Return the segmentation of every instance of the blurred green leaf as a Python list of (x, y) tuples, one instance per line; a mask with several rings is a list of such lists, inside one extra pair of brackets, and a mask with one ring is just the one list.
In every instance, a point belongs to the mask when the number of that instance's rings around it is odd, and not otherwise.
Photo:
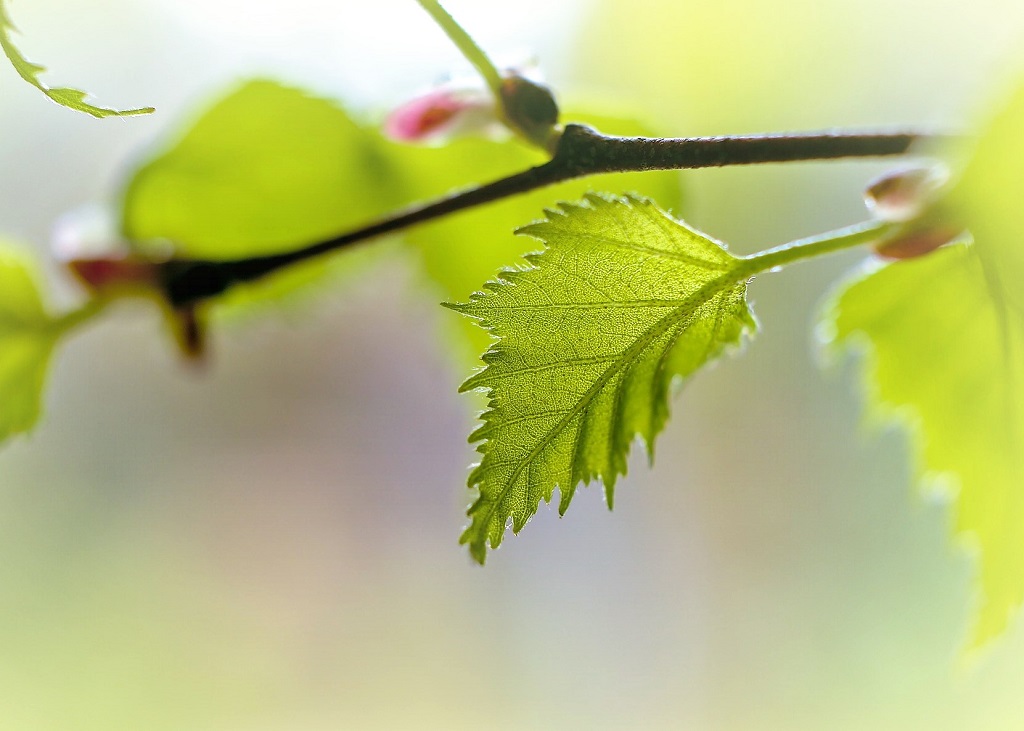
[(491, 402), (480, 427), (472, 436), (484, 458), (468, 479), (470, 486), (479, 487), (480, 495), (470, 509), (471, 522), (461, 539), (482, 564), (488, 548), (500, 545), (509, 517), (517, 533), (538, 509), (540, 500), (550, 501), (557, 486), (561, 493), (559, 511), (564, 514), (579, 483), (601, 478), (611, 507), (616, 477), (625, 473), (629, 449), (636, 436), (642, 437), (650, 451), (668, 416), (668, 397), (673, 379), (688, 376), (756, 327), (745, 300), (747, 275), (736, 275), (737, 260), (718, 243), (673, 219), (647, 199), (608, 198), (590, 194), (585, 205), (562, 204), (559, 211), (548, 211), (547, 219), (519, 230), (544, 242), (545, 251), (526, 257), (531, 268), (506, 270), (468, 303), (451, 307), (472, 317), (500, 340), (483, 356), (487, 367), (465, 383), (461, 390), (486, 389)]
[(975, 646), (1001, 633), (1024, 598), (1024, 299), (1021, 294), (1024, 283), (1024, 151), (1024, 89), (985, 130), (955, 189), (942, 204), (946, 218), (952, 216), (971, 230), (975, 244), (944, 249), (930, 256), (887, 266), (850, 285), (835, 297), (826, 320), (834, 327), (835, 344), (846, 344), (856, 337), (866, 339), (868, 355), (865, 379), (873, 408), (898, 416), (913, 436), (920, 479), (941, 475), (956, 485), (956, 535), (978, 549), (980, 608), (972, 635)]
[(71, 88), (55, 88), (47, 86), (38, 78), (47, 68), (26, 59), (12, 42), (11, 33), (17, 31), (5, 7), (6, 0), (0, 0), (0, 45), (17, 72), (25, 81), (38, 89), (55, 103), (73, 110), (85, 113), (97, 118), (116, 116), (131, 116), (151, 113), (155, 110), (151, 107), (123, 110), (118, 110), (96, 106), (85, 102), (86, 92)]
[(951, 216), (965, 223), (973, 234), (979, 254), (984, 263), (992, 296), (1009, 315), (1009, 311), (1024, 312), (1024, 180), (1024, 87), (1022, 87), (987, 125), (974, 148), (954, 190), (943, 205)]
[(981, 563), (979, 587), (983, 598), (974, 633), (975, 645), (1000, 633), (1024, 595), (1024, 483), (1021, 460), (1024, 455), (1024, 402), (1021, 379), (1024, 330), (1018, 313), (1010, 330), (1006, 330), (982, 264), (973, 247), (958, 245), (922, 258), (891, 264), (850, 285), (836, 297), (825, 320), (834, 327), (834, 345), (850, 346), (856, 343), (866, 346), (865, 387), (874, 411), (898, 418), (912, 435), (919, 480), (927, 482), (941, 476), (956, 486), (956, 533), (979, 549)]
[[(170, 244), (177, 256), (224, 260), (282, 252), (333, 236), (389, 212), (401, 202), (401, 171), (393, 168), (378, 132), (361, 125), (333, 102), (272, 81), (254, 79), (224, 97), (202, 114), (171, 147), (136, 170), (124, 194), (122, 228), (127, 238), (138, 248)], [(215, 303), (219, 318), (253, 314), (260, 303), (294, 301), (296, 294), (333, 276), (345, 276), (370, 261), (365, 252), (361, 255), (332, 256), (303, 263), (251, 284), (235, 287)]]
[(399, 202), (394, 181), (396, 175), (376, 133), (363, 128), (335, 103), (271, 81), (252, 80), (214, 104), (189, 127), (177, 142), (136, 171), (124, 192), (123, 233), (139, 247), (157, 239), (171, 242), (177, 255), (211, 259), (230, 259), (282, 252), (326, 238), (388, 211)]
[(37, 286), (35, 273), (26, 259), (5, 248), (0, 250), (0, 441), (29, 430), (38, 422), (41, 410), (41, 399), (49, 362), (54, 346), (62, 331), (58, 322), (50, 317), (45, 310)]
[[(512, 234), (516, 228), (537, 217), (537, 212), (561, 200), (577, 200), (590, 189), (635, 192), (652, 198), (668, 208), (678, 204), (680, 197), (680, 176), (674, 171), (595, 176), (542, 189), (433, 221), (409, 231), (405, 237), (419, 250), (425, 272), (448, 301), (465, 300), (485, 282), (494, 278), (500, 268), (514, 264), (522, 255), (539, 248), (535, 242)], [(411, 200), (435, 197), (468, 184), (488, 182), (542, 163), (546, 157), (516, 140), (496, 141), (479, 138), (460, 138), (443, 147), (428, 148), (394, 144), (392, 150), (396, 165), (406, 172), (406, 197)], [(570, 111), (565, 118), (590, 124), (605, 133), (627, 135), (650, 135), (650, 129), (623, 117)], [(461, 343), (474, 358), (491, 344), (490, 335), (461, 318), (458, 322)]]

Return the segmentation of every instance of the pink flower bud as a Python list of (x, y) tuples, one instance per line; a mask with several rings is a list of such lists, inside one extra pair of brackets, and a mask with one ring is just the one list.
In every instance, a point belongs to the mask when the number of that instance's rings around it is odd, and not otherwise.
[(499, 123), (493, 98), (484, 87), (461, 87), (446, 85), (422, 96), (416, 97), (394, 110), (387, 118), (384, 125), (385, 134), (395, 140), (405, 142), (426, 142), (439, 141), (460, 133), (471, 132), (487, 132)]

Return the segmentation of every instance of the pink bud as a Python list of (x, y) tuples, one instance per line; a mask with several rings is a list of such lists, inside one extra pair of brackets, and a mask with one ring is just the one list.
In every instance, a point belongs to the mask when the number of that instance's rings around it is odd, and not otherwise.
[(424, 142), (435, 141), (462, 132), (484, 132), (498, 123), (494, 100), (485, 88), (459, 88), (448, 85), (413, 99), (394, 110), (385, 121), (384, 132), (394, 140), (406, 142)]

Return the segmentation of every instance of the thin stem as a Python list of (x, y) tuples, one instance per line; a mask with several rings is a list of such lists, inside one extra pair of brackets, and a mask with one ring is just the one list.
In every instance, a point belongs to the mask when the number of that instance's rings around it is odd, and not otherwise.
[(749, 276), (782, 267), (795, 262), (821, 256), (827, 254), (872, 243), (891, 236), (900, 230), (901, 225), (882, 221), (868, 221), (841, 229), (788, 243), (745, 258), (741, 269), (742, 277)]
[(443, 30), (464, 56), (482, 76), (498, 103), (501, 104), (502, 98), (501, 94), (502, 78), (500, 72), (486, 54), (472, 38), (444, 8), (435, 0), (417, 0), (421, 6)]
[(173, 260), (162, 266), (163, 288), (172, 306), (190, 305), (219, 294), (236, 283), (252, 281), (287, 266), (440, 217), (572, 179), (601, 173), (674, 169), (687, 169), (756, 164), (905, 155), (916, 142), (939, 140), (943, 137), (910, 132), (861, 134), (840, 132), (732, 137), (671, 139), (605, 136), (586, 126), (571, 124), (565, 127), (551, 161), (487, 184), (471, 188), (390, 215), (355, 230), (282, 254), (227, 261)]

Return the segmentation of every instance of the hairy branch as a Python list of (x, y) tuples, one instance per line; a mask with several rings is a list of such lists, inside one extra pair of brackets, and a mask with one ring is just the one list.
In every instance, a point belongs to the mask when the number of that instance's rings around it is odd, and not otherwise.
[(672, 139), (606, 136), (586, 126), (569, 124), (563, 132), (551, 160), (544, 164), (489, 183), (455, 192), (437, 200), (400, 211), (361, 228), (283, 254), (247, 258), (231, 261), (171, 260), (162, 267), (162, 283), (171, 305), (186, 307), (219, 294), (234, 284), (251, 281), (290, 265), (342, 249), (347, 246), (464, 210), (572, 179), (603, 173), (675, 169), (691, 169), (741, 165), (906, 155), (916, 142), (941, 139), (935, 136), (912, 132), (863, 134), (839, 131), (811, 134), (770, 135)]

